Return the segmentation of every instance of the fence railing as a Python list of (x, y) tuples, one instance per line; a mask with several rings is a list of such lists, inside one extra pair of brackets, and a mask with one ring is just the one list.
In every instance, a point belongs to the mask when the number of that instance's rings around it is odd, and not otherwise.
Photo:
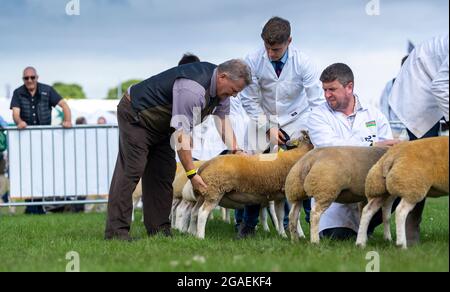
[(14, 127), (6, 128), (8, 140), (8, 160), (9, 168), (8, 175), (10, 182), (10, 202), (0, 204), (0, 206), (38, 205), (103, 203), (107, 202), (107, 196), (118, 152), (118, 129), (116, 125), (77, 126), (69, 129), (65, 129), (61, 127), (47, 126), (30, 127), (20, 130)]
[[(9, 168), (8, 175), (10, 182), (10, 203), (0, 203), (0, 207), (67, 204), (81, 204), (106, 203), (110, 184), (118, 152), (118, 127), (114, 125), (77, 126), (67, 130), (57, 126), (45, 126), (29, 127), (20, 131), (15, 127), (6, 128), (8, 140), (8, 156)], [(390, 121), (391, 125), (401, 125), (400, 121)], [(448, 131), (444, 133), (440, 133), (448, 135)]]

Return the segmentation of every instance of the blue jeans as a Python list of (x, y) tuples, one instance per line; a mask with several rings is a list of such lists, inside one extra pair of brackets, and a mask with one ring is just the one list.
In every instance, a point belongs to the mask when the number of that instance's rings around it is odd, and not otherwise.
[(243, 209), (235, 209), (235, 216), (236, 224), (237, 228), (243, 221), (246, 226), (253, 228), (258, 224), (259, 220), (259, 215), (260, 205), (248, 205)]

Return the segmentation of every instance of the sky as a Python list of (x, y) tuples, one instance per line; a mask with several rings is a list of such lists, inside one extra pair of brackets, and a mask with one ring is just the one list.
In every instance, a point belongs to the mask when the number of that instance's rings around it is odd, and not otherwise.
[[(80, 84), (89, 98), (106, 98), (108, 89), (126, 80), (134, 78), (144, 79), (176, 65), (185, 51), (195, 53), (203, 60), (218, 64), (232, 58), (243, 58), (263, 45), (260, 35), (264, 23), (272, 16), (279, 16), (290, 20), (292, 29), (293, 45), (310, 57), (320, 72), (327, 66), (336, 62), (346, 62), (355, 72), (355, 91), (373, 104), (377, 104), (385, 84), (398, 73), (401, 59), (406, 53), (408, 40), (416, 44), (438, 35), (447, 34), (449, 25), (448, 0), (287, 0), (280, 1), (252, 0), (91, 0), (0, 0), (0, 98), (20, 86), (23, 68), (30, 65), (37, 68), (41, 83), (52, 84), (57, 81)], [(65, 6), (79, 1), (79, 15), (67, 15)]]

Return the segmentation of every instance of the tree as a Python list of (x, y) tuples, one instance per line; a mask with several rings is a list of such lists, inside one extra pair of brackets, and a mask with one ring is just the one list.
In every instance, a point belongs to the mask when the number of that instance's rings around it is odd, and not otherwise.
[(66, 84), (61, 82), (57, 82), (53, 84), (53, 88), (65, 99), (84, 99), (87, 97), (86, 96), (81, 86), (77, 84)]
[[(121, 92), (123, 93), (132, 85), (140, 82), (143, 80), (137, 79), (131, 79), (121, 83)], [(108, 90), (107, 100), (108, 99), (116, 99), (121, 98), (121, 96), (119, 97), (116, 95), (118, 94), (117, 90), (117, 86)]]

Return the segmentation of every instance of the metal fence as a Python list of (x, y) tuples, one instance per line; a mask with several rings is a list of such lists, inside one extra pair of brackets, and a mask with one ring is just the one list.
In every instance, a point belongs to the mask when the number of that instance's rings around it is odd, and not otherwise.
[[(106, 203), (109, 188), (118, 152), (118, 127), (113, 125), (77, 126), (67, 130), (61, 127), (47, 126), (30, 127), (22, 130), (12, 127), (6, 128), (8, 140), (8, 159), (9, 167), (8, 175), (10, 182), (10, 203), (0, 203), (0, 207), (70, 204), (83, 204)], [(401, 126), (400, 121), (391, 121), (391, 125)], [(441, 131), (441, 135), (448, 135), (448, 132)]]
[(118, 152), (118, 129), (116, 125), (77, 126), (70, 129), (64, 129), (59, 126), (44, 126), (30, 127), (20, 130), (14, 127), (7, 128), (8, 146), (7, 154), (8, 160), (8, 175), (10, 182), (10, 203), (0, 203), (0, 207), (13, 206), (26, 206), (41, 205), (106, 203), (109, 188)]

